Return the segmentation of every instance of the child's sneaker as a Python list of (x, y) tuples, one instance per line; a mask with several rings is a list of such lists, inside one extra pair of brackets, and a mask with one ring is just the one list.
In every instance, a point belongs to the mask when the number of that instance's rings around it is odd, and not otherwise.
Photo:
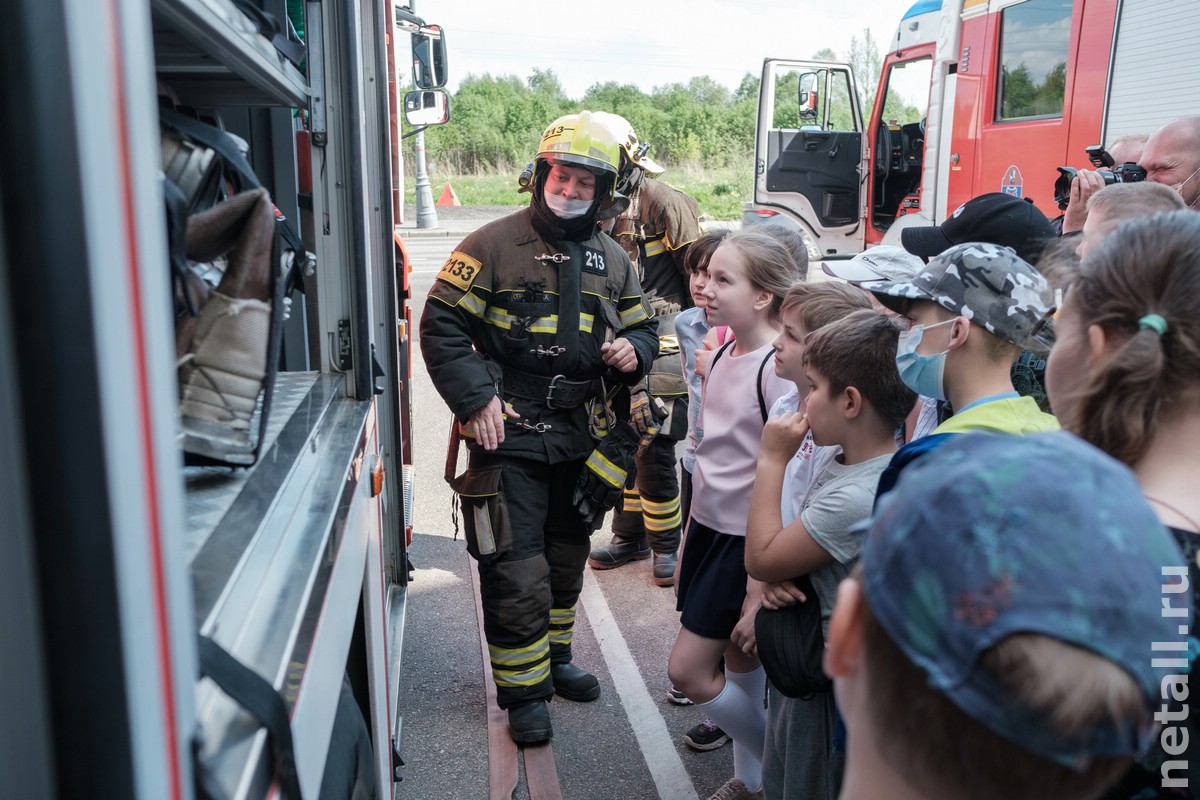
[(684, 742), (690, 748), (697, 751), (708, 751), (720, 748), (730, 741), (730, 737), (710, 719), (706, 717), (684, 735)]
[(668, 702), (674, 705), (684, 706), (693, 704), (693, 701), (684, 694), (684, 693), (673, 686), (671, 686), (667, 693), (667, 698)]
[(764, 795), (762, 790), (752, 793), (740, 779), (732, 778), (721, 787), (714, 794), (710, 796), (709, 800), (760, 800)]

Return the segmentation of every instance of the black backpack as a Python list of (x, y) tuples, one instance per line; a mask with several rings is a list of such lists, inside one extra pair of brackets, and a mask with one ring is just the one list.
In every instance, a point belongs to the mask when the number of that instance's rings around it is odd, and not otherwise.
[(768, 679), (785, 697), (806, 698), (816, 693), (829, 691), (833, 682), (824, 672), (822, 663), (824, 649), (821, 604), (809, 577), (805, 575), (793, 580), (808, 600), (778, 609), (760, 609), (755, 618), (755, 627), (758, 655)]

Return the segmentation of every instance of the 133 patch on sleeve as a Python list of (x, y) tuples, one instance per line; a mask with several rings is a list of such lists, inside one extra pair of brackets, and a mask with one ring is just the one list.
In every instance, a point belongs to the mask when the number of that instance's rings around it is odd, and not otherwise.
[(468, 291), (481, 269), (481, 263), (476, 259), (460, 251), (453, 251), (437, 276), (438, 280), (444, 281), (464, 291)]

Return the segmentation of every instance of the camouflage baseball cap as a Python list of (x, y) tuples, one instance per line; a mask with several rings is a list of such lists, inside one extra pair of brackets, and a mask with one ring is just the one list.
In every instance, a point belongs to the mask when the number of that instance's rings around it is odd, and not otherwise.
[[(882, 497), (861, 553), (861, 582), (872, 613), (907, 657), (926, 674), (930, 686), (996, 734), (1058, 763), (1080, 766), (1088, 757), (1134, 754), (1150, 741), (1154, 730), (1152, 712), (1160, 707), (1160, 679), (1173, 672), (1171, 659), (1155, 657), (1153, 642), (1161, 649), (1187, 650), (1189, 617), (1167, 617), (1162, 610), (1165, 597), (1178, 609), (1192, 608), (1186, 575), (1185, 558), (1143, 497), (1130, 469), (1066, 431), (1018, 436), (990, 433), (960, 434), (903, 472), (894, 490)], [(1146, 701), (1142, 717), (1094, 726), (1081, 736), (1068, 737), (1049, 723), (1046, 713), (1019, 708), (1009, 689), (981, 664), (981, 655), (1002, 640), (1017, 633), (1038, 634), (1089, 650), (1116, 664), (1135, 680)], [(1180, 594), (1165, 594), (1182, 582)]]
[(897, 312), (902, 311), (902, 300), (929, 300), (956, 314), (960, 314), (989, 332), (1018, 346), (1026, 347), (1053, 310), (1053, 292), (1044, 277), (1010, 248), (987, 243), (965, 243), (951, 247), (934, 258), (910, 280), (862, 282), (860, 287), (875, 294), (884, 305)]

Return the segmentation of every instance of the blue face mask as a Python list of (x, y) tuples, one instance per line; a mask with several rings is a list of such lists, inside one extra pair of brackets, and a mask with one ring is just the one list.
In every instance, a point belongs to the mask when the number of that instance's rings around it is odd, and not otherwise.
[(956, 320), (950, 319), (930, 326), (918, 325), (900, 333), (897, 348), (896, 364), (902, 381), (907, 387), (918, 394), (940, 400), (946, 400), (943, 384), (943, 376), (947, 350), (931, 355), (921, 355), (916, 352), (926, 329), (951, 323)]

